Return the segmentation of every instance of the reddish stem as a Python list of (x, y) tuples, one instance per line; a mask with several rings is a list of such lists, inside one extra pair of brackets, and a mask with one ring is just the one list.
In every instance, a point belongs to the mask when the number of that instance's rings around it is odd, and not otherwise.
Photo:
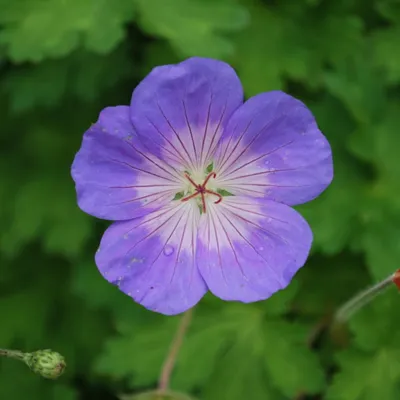
[(185, 336), (191, 321), (193, 312), (193, 309), (190, 309), (184, 313), (179, 324), (174, 338), (171, 344), (169, 352), (164, 362), (160, 375), (158, 388), (160, 394), (164, 394), (168, 391), (170, 378), (174, 368), (175, 364), (177, 358)]

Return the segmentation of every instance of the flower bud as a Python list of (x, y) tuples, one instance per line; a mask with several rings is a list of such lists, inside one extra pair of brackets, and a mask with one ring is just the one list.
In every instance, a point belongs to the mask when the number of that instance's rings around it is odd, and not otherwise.
[(400, 269), (399, 269), (394, 273), (393, 277), (393, 281), (398, 288), (399, 290), (400, 288)]
[(60, 354), (49, 349), (40, 350), (30, 353), (26, 353), (24, 360), (31, 370), (45, 378), (50, 379), (56, 379), (63, 374), (66, 364), (64, 357)]

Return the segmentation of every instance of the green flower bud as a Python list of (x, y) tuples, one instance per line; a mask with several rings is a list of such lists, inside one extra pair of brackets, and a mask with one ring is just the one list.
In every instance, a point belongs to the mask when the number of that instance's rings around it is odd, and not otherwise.
[(39, 374), (43, 377), (49, 379), (56, 379), (63, 374), (66, 367), (66, 363), (64, 357), (60, 354), (49, 349), (39, 350), (32, 353), (26, 353), (24, 359), (25, 362), (33, 372)]

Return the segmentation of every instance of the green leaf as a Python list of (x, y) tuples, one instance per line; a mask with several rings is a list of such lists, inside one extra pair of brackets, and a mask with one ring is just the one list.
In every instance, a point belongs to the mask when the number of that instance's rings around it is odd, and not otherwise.
[(398, 160), (398, 147), (400, 143), (399, 135), (397, 134), (397, 130), (400, 123), (400, 102), (396, 101), (392, 101), (381, 116), (380, 121), (362, 129), (357, 136), (351, 143), (353, 150), (359, 149), (363, 149), (368, 146), (368, 151), (363, 153), (365, 159), (375, 164), (375, 167), (382, 177), (389, 177), (396, 181), (400, 172), (400, 166)]
[(0, 342), (2, 347), (12, 347), (16, 340), (24, 342), (28, 348), (37, 345), (46, 332), (45, 321), (48, 316), (49, 308), (47, 307), (48, 295), (49, 294), (42, 290), (47, 288), (39, 285), (36, 281), (36, 287), (30, 290), (16, 291), (13, 293), (2, 297), (0, 304), (0, 313), (2, 320), (2, 328), (0, 331)]
[(154, 68), (161, 65), (175, 64), (180, 62), (181, 58), (175, 53), (172, 47), (169, 42), (165, 41), (155, 41), (148, 44), (144, 50), (144, 54), (145, 58), (139, 66), (140, 71), (142, 76), (146, 75)]
[[(150, 323), (146, 324), (144, 320), (137, 324), (132, 324), (120, 323), (119, 330), (122, 335), (108, 341), (104, 351), (97, 362), (96, 371), (102, 374), (106, 374), (114, 378), (121, 377), (129, 378), (131, 385), (148, 386), (156, 382), (161, 366), (166, 355), (176, 327), (180, 317), (174, 318), (165, 318), (159, 317), (157, 323)], [(126, 358), (126, 354), (130, 354), (130, 357)]]
[[(5, 399), (24, 399), (28, 395), (30, 399), (39, 398), (42, 400), (77, 400), (79, 399), (77, 391), (71, 386), (57, 382), (53, 382), (49, 385), (48, 381), (33, 373), (26, 365), (21, 362), (13, 360), (2, 360), (0, 367), (0, 398)], [(39, 397), (35, 396), (40, 393)]]
[(303, 326), (293, 323), (288, 323), (281, 321), (267, 321), (263, 331), (265, 351), (264, 364), (270, 376), (272, 384), (278, 388), (283, 394), (291, 398), (297, 394), (302, 392), (313, 394), (317, 393), (323, 389), (325, 380), (323, 371), (316, 355), (309, 350), (306, 345), (306, 337), (307, 333)]
[[(58, 60), (51, 60), (32, 66), (21, 66), (4, 75), (2, 82), (3, 89), (9, 97), (11, 110), (16, 113), (26, 111), (37, 106), (52, 108), (56, 107), (66, 97), (71, 97), (86, 101), (93, 101), (106, 90), (115, 86), (118, 82), (131, 75), (133, 70), (132, 62), (128, 56), (128, 51), (126, 47), (121, 46), (106, 57), (83, 51), (77, 51), (68, 57)], [(116, 63), (120, 67), (115, 70)]]
[[(172, 380), (172, 387), (178, 390), (186, 391), (202, 388), (203, 398), (212, 400), (225, 397), (234, 400), (244, 398), (252, 387), (252, 399), (262, 399), (270, 393), (280, 392), (291, 396), (301, 391), (315, 393), (323, 387), (323, 373), (314, 354), (306, 348), (304, 326), (285, 322), (272, 318), (266, 318), (268, 307), (249, 305), (223, 304), (223, 308), (212, 309), (200, 307), (195, 313), (195, 317), (183, 344)], [(155, 384), (158, 378), (160, 366), (165, 358), (180, 317), (168, 318), (156, 316), (138, 325), (127, 320), (119, 325), (120, 335), (108, 342), (105, 352), (97, 364), (97, 369), (101, 373), (120, 378), (128, 378), (133, 386)], [(133, 356), (128, 359), (122, 356), (127, 352)], [(275, 305), (272, 314), (280, 314)], [(288, 374), (291, 369), (293, 373)]]
[[(364, 261), (361, 257), (356, 257), (350, 254), (341, 254), (334, 257), (321, 257), (320, 255), (312, 257), (299, 272), (296, 277), (299, 283), (299, 289), (293, 301), (292, 311), (304, 315), (310, 315), (317, 325), (323, 320), (332, 315), (332, 313), (355, 294), (371, 284), (370, 278), (365, 268)], [(346, 282), (345, 286), (342, 282)]]
[(396, 315), (395, 311), (398, 305), (399, 297), (394, 284), (392, 290), (382, 294), (370, 304), (366, 306), (357, 313), (353, 317), (349, 322), (351, 330), (353, 334), (354, 345), (359, 349), (369, 352), (378, 350), (385, 347), (391, 347), (396, 348), (400, 339), (400, 322)]
[(0, 237), (1, 248), (10, 255), (14, 254), (25, 244), (40, 236), (46, 250), (51, 253), (61, 253), (69, 257), (74, 257), (79, 253), (89, 237), (91, 230), (91, 221), (77, 206), (73, 187), (65, 184), (62, 179), (50, 176), (36, 177), (24, 184), (21, 181), (17, 199), (16, 197), (13, 212), (13, 223), (9, 230)]
[(279, 400), (283, 398), (271, 388), (263, 373), (262, 363), (260, 357), (249, 349), (249, 346), (241, 342), (233, 345), (221, 358), (216, 364), (215, 371), (211, 378), (212, 383), (206, 388), (202, 398), (205, 400), (218, 400), (222, 399), (237, 400), (249, 399), (256, 400), (274, 399)]
[(396, 313), (399, 297), (393, 285), (393, 290), (384, 293), (378, 298), (355, 314), (349, 322), (353, 337), (352, 348), (338, 355), (339, 370), (327, 392), (327, 400), (371, 400), (379, 398), (391, 400), (397, 399), (400, 394), (400, 388), (398, 384), (400, 377), (400, 352), (398, 345), (400, 338), (400, 323)]
[(279, 15), (269, 12), (265, 7), (261, 7), (259, 4), (253, 5), (254, 1), (251, 1), (249, 9), (251, 16), (251, 24), (240, 33), (236, 35), (237, 56), (233, 58), (235, 66), (243, 83), (245, 93), (249, 96), (265, 91), (282, 88), (283, 84), (281, 76), (282, 74), (280, 51), (281, 53), (282, 37), (284, 30), (282, 19)]
[(137, 4), (140, 15), (140, 25), (149, 33), (168, 40), (173, 48), (180, 54), (187, 56), (196, 56), (221, 57), (233, 52), (233, 47), (230, 41), (223, 34), (242, 29), (247, 24), (248, 18), (246, 10), (232, 1), (188, 0), (171, 0), (167, 2), (163, 0), (137, 0)]
[(94, 375), (92, 364), (94, 360), (98, 358), (103, 348), (105, 340), (109, 337), (112, 331), (109, 320), (107, 316), (98, 311), (86, 307), (80, 300), (70, 296), (65, 296), (69, 300), (57, 305), (58, 312), (61, 317), (53, 317), (53, 323), (48, 325), (47, 329), (51, 329), (52, 334), (47, 336), (46, 345), (60, 352), (66, 358), (67, 366), (65, 373), (65, 378), (71, 378), (79, 374), (85, 375), (87, 380)]
[(399, 398), (400, 392), (398, 384), (400, 377), (400, 351), (395, 348), (383, 348), (372, 354), (365, 354), (352, 350), (348, 350), (338, 356), (340, 372), (336, 374), (331, 385), (328, 389), (326, 399), (329, 400), (374, 400), (378, 399), (395, 400)]
[(83, 299), (89, 308), (107, 310), (111, 311), (115, 315), (126, 312), (122, 310), (130, 310), (134, 305), (132, 299), (106, 280), (100, 273), (97, 267), (93, 261), (85, 261), (87, 262), (74, 263), (71, 279), (71, 289), (74, 294)]
[(293, 280), (289, 286), (273, 294), (268, 300), (263, 303), (263, 311), (269, 316), (273, 317), (282, 316), (290, 312), (293, 306), (292, 302), (298, 292), (299, 288), (298, 280)]
[(363, 209), (365, 226), (364, 233), (360, 239), (361, 244), (366, 256), (367, 263), (372, 276), (376, 279), (382, 279), (393, 273), (398, 266), (398, 262), (400, 255), (400, 243), (399, 239), (400, 231), (400, 219), (398, 214), (398, 210), (391, 210), (386, 206), (375, 200), (375, 205), (371, 204), (371, 206)]
[[(376, 123), (360, 127), (352, 136), (349, 141), (349, 148), (354, 154), (365, 162), (373, 164), (373, 170), (369, 177), (370, 181), (368, 185), (350, 188), (347, 194), (351, 193), (352, 203), (358, 205), (357, 211), (360, 229), (353, 241), (357, 240), (358, 248), (365, 252), (367, 262), (372, 276), (376, 279), (384, 278), (393, 272), (400, 256), (399, 227), (400, 198), (398, 195), (400, 188), (398, 177), (400, 173), (397, 150), (400, 143), (397, 133), (398, 126), (400, 122), (400, 106), (398, 102), (392, 101)], [(355, 179), (351, 177), (350, 184), (355, 183)], [(357, 192), (351, 191), (357, 188)]]
[(64, 56), (82, 45), (88, 49), (100, 53), (106, 53), (113, 49), (125, 36), (124, 25), (132, 19), (135, 2), (130, 0), (117, 0), (111, 4), (105, 0), (94, 1), (90, 0), (74, 0), (66, 2), (62, 0), (35, 1), (27, 0), (18, 3), (1, 0), (0, 5), (2, 12), (0, 22), (3, 26), (0, 36), (0, 44), (6, 45), (8, 57), (15, 62), (28, 61), (38, 62), (46, 58), (52, 58)]
[(243, 82), (247, 95), (253, 95), (265, 91), (279, 89), (284, 86), (284, 77), (288, 76), (311, 87), (317, 87), (323, 83), (323, 69), (325, 63), (334, 64), (342, 62), (358, 50), (362, 42), (362, 22), (357, 16), (340, 14), (335, 10), (321, 14), (311, 12), (307, 6), (299, 6), (299, 2), (293, 2), (288, 5), (284, 2), (270, 7), (264, 6), (260, 1), (247, 1), (252, 22), (245, 30), (236, 36), (238, 53), (233, 59)]
[[(178, 361), (178, 368), (172, 379), (173, 386), (188, 391), (200, 387), (213, 382), (212, 375), (216, 362), (217, 362), (222, 350), (226, 345), (227, 340), (232, 334), (232, 320), (228, 318), (224, 318), (219, 321), (215, 321), (215, 315), (201, 314), (196, 313), (191, 327)], [(197, 363), (192, 363), (195, 358)]]
[(360, 168), (355, 159), (346, 152), (348, 138), (353, 133), (356, 126), (353, 119), (349, 113), (338, 100), (326, 95), (319, 102), (310, 105), (316, 117), (318, 125), (327, 138), (331, 146), (333, 155), (334, 173), (333, 181), (323, 194), (314, 200), (297, 208), (310, 224), (314, 235), (313, 250), (328, 254), (335, 254), (346, 248), (351, 240), (359, 234), (358, 218), (360, 205), (364, 201), (364, 197), (366, 181), (360, 173)]
[(381, 72), (375, 70), (371, 61), (370, 61), (367, 49), (364, 53), (358, 54), (339, 64), (335, 71), (325, 73), (325, 84), (328, 91), (342, 101), (351, 112), (356, 120), (361, 124), (369, 124), (374, 122), (379, 119), (385, 109), (386, 99), (384, 80)]
[(398, 24), (400, 23), (400, 5), (398, 1), (399, 0), (382, 0), (380, 1), (375, 3), (375, 8), (382, 16), (391, 21)]
[[(398, 46), (398, 40), (400, 33), (400, 26), (397, 25), (384, 29), (373, 31), (371, 36), (371, 40), (374, 52), (374, 62), (376, 67), (384, 69), (387, 75), (386, 81), (390, 84), (397, 84), (400, 80), (400, 57), (397, 52)], [(400, 7), (399, 9), (399, 16), (400, 14)]]

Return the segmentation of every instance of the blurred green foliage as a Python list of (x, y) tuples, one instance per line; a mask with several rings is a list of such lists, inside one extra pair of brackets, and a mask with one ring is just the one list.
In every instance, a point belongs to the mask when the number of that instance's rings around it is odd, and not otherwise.
[(0, 400), (35, 400), (116, 399), (119, 394), (153, 389), (179, 317), (164, 317), (142, 309), (101, 278), (92, 259), (105, 225), (78, 210), (69, 169), (83, 133), (104, 106), (129, 103), (131, 90), (153, 66), (176, 62), (193, 55), (221, 58), (235, 66), (242, 80), (247, 95), (280, 88), (305, 101), (313, 110), (334, 151), (335, 177), (333, 184), (318, 200), (298, 208), (312, 225), (315, 238), (312, 257), (289, 288), (265, 302), (247, 305), (226, 303), (207, 295), (195, 312), (195, 318), (181, 352), (172, 381), (172, 389), (191, 394), (203, 400), (274, 400), (295, 399), (360, 400), (398, 400), (400, 396), (400, 321), (395, 311), (400, 299), (393, 289), (352, 319), (347, 335), (323, 329), (333, 310), (357, 290), (388, 275), (400, 266), (400, 0), (73, 0), (0, 0), (0, 95), (1, 117), (0, 146), (0, 346), (30, 351), (51, 347), (66, 356), (68, 372), (57, 382), (43, 381), (14, 361), (0, 361)]

